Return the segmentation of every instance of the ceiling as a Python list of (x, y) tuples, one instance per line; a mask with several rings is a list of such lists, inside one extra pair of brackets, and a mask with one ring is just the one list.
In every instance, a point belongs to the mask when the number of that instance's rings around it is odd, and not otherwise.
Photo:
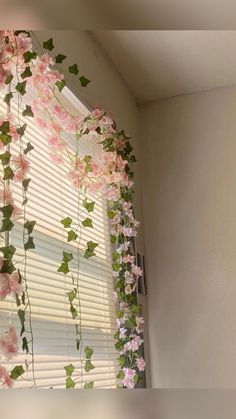
[(138, 103), (142, 104), (156, 99), (191, 93), (223, 86), (236, 85), (236, 30), (234, 31), (98, 31), (92, 32), (92, 36), (96, 38), (112, 61)]
[(30, 0), (1, 0), (1, 6), (0, 23), (3, 28), (12, 27), (20, 22), (29, 29), (72, 29), (83, 30), (140, 29), (236, 29), (236, 4), (235, 0), (118, 0), (59, 0), (41, 0), (37, 2)]

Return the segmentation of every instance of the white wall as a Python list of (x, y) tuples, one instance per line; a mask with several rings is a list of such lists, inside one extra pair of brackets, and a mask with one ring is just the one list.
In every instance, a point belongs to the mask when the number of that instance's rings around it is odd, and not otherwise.
[(145, 241), (149, 286), (149, 328), (151, 352), (152, 378), (153, 387), (236, 387), (236, 88), (226, 88), (208, 92), (162, 100), (154, 102), (140, 110), (142, 155), (143, 170), (142, 174), (143, 188)]
[[(144, 253), (144, 240), (141, 195), (141, 173), (140, 164), (141, 158), (140, 143), (138, 140), (139, 133), (138, 118), (138, 112), (136, 104), (126, 85), (113, 65), (107, 56), (101, 48), (94, 40), (89, 32), (83, 31), (41, 31), (36, 33), (37, 38), (44, 41), (52, 37), (55, 45), (54, 54), (61, 53), (67, 55), (67, 60), (62, 63), (61, 68), (65, 75), (68, 85), (81, 100), (91, 108), (98, 106), (106, 110), (111, 117), (116, 121), (119, 129), (124, 129), (125, 132), (132, 137), (132, 142), (138, 162), (135, 165), (135, 207), (136, 217), (141, 223), (137, 240), (137, 250)], [(85, 88), (81, 88), (78, 78), (68, 72), (68, 66), (76, 62), (80, 71), (80, 75), (85, 75), (92, 82)], [(147, 363), (147, 385), (150, 386), (150, 372), (149, 359), (148, 336), (148, 330), (146, 327), (145, 338), (145, 351)], [(147, 312), (147, 297), (143, 296), (139, 301), (143, 305), (146, 324), (148, 323)]]

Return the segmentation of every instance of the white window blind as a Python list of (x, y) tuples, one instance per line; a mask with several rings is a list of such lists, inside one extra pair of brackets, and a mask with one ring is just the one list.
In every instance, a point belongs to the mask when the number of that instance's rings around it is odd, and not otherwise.
[[(31, 118), (27, 118), (27, 129), (24, 141), (30, 141), (34, 148), (28, 157), (31, 163), (30, 174), (31, 180), (28, 192), (28, 203), (26, 207), (27, 220), (37, 220), (33, 235), (36, 248), (27, 252), (27, 264), (26, 273), (32, 310), (32, 323), (34, 339), (35, 373), (37, 388), (65, 388), (65, 375), (64, 366), (71, 363), (80, 368), (80, 357), (86, 346), (91, 346), (94, 350), (92, 362), (96, 368), (87, 373), (81, 370), (82, 378), (77, 380), (79, 389), (86, 382), (94, 381), (94, 388), (115, 388), (117, 384), (116, 374), (118, 370), (117, 353), (114, 347), (114, 334), (116, 330), (116, 318), (113, 297), (113, 286), (109, 223), (106, 210), (106, 201), (101, 197), (89, 196), (95, 203), (95, 211), (89, 214), (93, 220), (94, 229), (81, 227), (79, 245), (81, 249), (85, 248), (87, 241), (92, 240), (98, 243), (95, 257), (88, 259), (83, 258), (83, 252), (78, 252), (76, 242), (66, 243), (67, 234), (60, 220), (68, 216), (75, 220), (84, 220), (88, 215), (82, 204), (85, 196), (73, 189), (65, 174), (65, 168), (52, 162), (49, 157), (47, 138), (35, 124)], [(70, 265), (76, 279), (78, 279), (81, 308), (82, 341), (80, 351), (76, 349), (74, 320), (72, 320), (66, 292), (71, 291), (73, 287), (70, 276), (56, 272), (62, 260), (62, 251), (72, 252), (74, 259)], [(9, 320), (20, 330), (14, 298), (10, 297), (5, 301), (0, 301), (0, 332), (7, 330)], [(24, 272), (22, 233), (22, 219), (15, 223), (9, 240), (17, 249), (15, 260), (19, 269)], [(100, 146), (91, 139), (81, 140), (78, 152), (82, 155), (90, 154), (99, 160)], [(61, 98), (72, 111), (87, 111), (75, 96), (66, 87)], [(10, 369), (15, 365), (25, 364), (25, 360), (31, 361), (31, 357), (21, 353), (11, 362), (5, 362), (1, 358), (0, 363)], [(32, 366), (30, 365), (27, 373), (17, 380), (16, 387), (32, 387)], [(16, 204), (21, 208), (22, 199), (21, 184), (12, 183)], [(5, 105), (0, 97), (0, 113), (6, 113)], [(19, 152), (19, 144), (11, 145), (11, 152)], [(12, 112), (17, 113), (17, 105), (12, 102)], [(25, 329), (29, 329), (27, 316)], [(31, 339), (29, 333), (26, 338)]]

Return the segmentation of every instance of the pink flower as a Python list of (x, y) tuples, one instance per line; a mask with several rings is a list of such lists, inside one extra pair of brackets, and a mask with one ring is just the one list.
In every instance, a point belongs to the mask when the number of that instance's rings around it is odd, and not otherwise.
[(0, 380), (2, 380), (3, 384), (4, 385), (5, 385), (9, 388), (11, 388), (13, 385), (13, 381), (10, 377), (10, 376), (7, 372), (5, 367), (0, 366)]
[(137, 316), (136, 319), (136, 330), (138, 334), (143, 333), (144, 329), (143, 327), (144, 325), (144, 321), (143, 317), (141, 317)]
[(135, 386), (134, 378), (136, 374), (136, 373), (135, 369), (125, 368), (123, 368), (124, 377), (122, 381), (122, 382), (124, 386), (125, 387), (129, 389), (133, 389)]
[(138, 359), (137, 357), (136, 363), (137, 367), (139, 370), (140, 371), (144, 371), (145, 369), (145, 365), (146, 365), (144, 360), (143, 357), (139, 357)]
[(121, 329), (120, 327), (119, 333), (120, 331), (119, 336), (120, 339), (125, 339), (126, 337), (126, 335), (127, 329), (123, 327)]
[(7, 295), (11, 292), (9, 280), (9, 274), (7, 273), (0, 273), (0, 299), (5, 299)]
[(141, 269), (141, 268), (136, 265), (133, 265), (132, 268), (132, 272), (135, 276), (140, 277), (141, 277), (143, 273)]
[(21, 285), (19, 273), (16, 271), (10, 275), (7, 273), (0, 273), (0, 297), (1, 299), (5, 299), (7, 295), (9, 295), (11, 292), (19, 295), (22, 291), (22, 285)]
[(143, 341), (139, 336), (134, 336), (131, 340), (124, 345), (124, 351), (133, 351), (133, 352), (138, 350), (140, 345), (142, 345)]
[(16, 356), (18, 352), (18, 340), (14, 326), (10, 325), (8, 329), (8, 332), (5, 333), (3, 337), (0, 338), (0, 350), (3, 355), (9, 360)]
[(127, 255), (123, 256), (123, 262), (126, 263), (133, 263), (134, 261), (134, 256), (129, 254), (130, 255)]
[(15, 271), (10, 275), (9, 280), (10, 288), (12, 292), (19, 295), (22, 291), (22, 285), (20, 281), (19, 271)]

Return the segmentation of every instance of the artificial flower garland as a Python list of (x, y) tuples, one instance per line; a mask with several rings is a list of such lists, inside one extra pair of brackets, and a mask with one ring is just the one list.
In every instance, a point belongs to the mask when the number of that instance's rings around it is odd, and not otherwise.
[[(80, 114), (71, 114), (61, 101), (58, 93), (62, 91), (66, 84), (63, 74), (57, 68), (67, 57), (62, 54), (57, 54), (54, 59), (48, 53), (54, 49), (53, 38), (43, 42), (42, 55), (33, 50), (31, 33), (27, 31), (0, 31), (0, 89), (5, 93), (4, 100), (8, 108), (6, 114), (0, 117), (0, 142), (2, 169), (2, 188), (0, 192), (2, 223), (0, 233), (7, 234), (14, 226), (14, 220), (23, 217), (23, 242), (26, 261), (26, 251), (35, 248), (32, 234), (37, 220), (27, 220), (27, 192), (30, 182), (30, 153), (33, 149), (32, 144), (24, 142), (24, 134), (27, 129), (27, 122), (22, 123), (22, 119), (33, 118), (35, 123), (47, 134), (50, 158), (57, 164), (67, 167), (67, 175), (76, 191), (92, 195), (99, 194), (106, 198), (111, 228), (111, 240), (113, 247), (114, 300), (117, 306), (117, 319), (116, 348), (119, 353), (120, 370), (117, 376), (121, 381), (120, 387), (134, 388), (145, 368), (145, 361), (141, 355), (143, 342), (142, 336), (144, 322), (140, 308), (137, 304), (136, 285), (138, 277), (142, 275), (140, 268), (135, 264), (134, 248), (133, 244), (138, 225), (134, 217), (132, 204), (133, 194), (133, 177), (132, 164), (135, 160), (129, 140), (123, 131), (118, 131), (113, 120), (102, 109), (95, 109), (85, 117)], [(21, 325), (22, 350), (27, 354), (31, 354), (32, 359), (31, 363), (34, 370), (33, 337), (30, 297), (27, 284), (27, 262), (23, 273), (17, 270), (14, 264), (15, 247), (8, 243), (0, 249), (3, 255), (0, 259), (0, 299), (7, 299), (11, 294), (15, 297), (18, 315)], [(79, 303), (79, 283), (75, 281), (70, 271), (70, 261), (74, 258), (71, 253), (63, 252), (63, 259), (57, 271), (72, 277), (73, 288), (67, 293), (71, 315), (75, 323), (76, 341), (77, 350), (81, 350), (81, 331)], [(86, 198), (83, 204), (88, 213), (88, 217), (75, 223), (70, 217), (60, 220), (67, 232), (67, 242), (73, 241), (79, 244), (77, 231), (81, 224), (88, 228), (93, 228), (91, 216), (95, 203)], [(9, 323), (9, 329), (0, 335), (0, 355), (8, 360), (16, 357), (19, 350), (19, 340), (13, 325)], [(78, 152), (78, 145), (81, 138), (92, 138), (100, 147), (100, 158), (96, 161), (89, 155), (81, 157)], [(15, 381), (25, 373), (23, 365), (16, 365), (11, 372), (0, 366), (0, 380), (3, 386), (11, 387)], [(15, 205), (11, 186), (11, 182), (20, 182), (22, 186), (22, 209)], [(87, 346), (84, 351), (83, 367), (87, 373), (94, 368), (92, 361), (93, 349)], [(76, 367), (72, 364), (65, 366), (67, 388), (74, 388), (77, 382), (72, 378)], [(98, 244), (90, 240), (84, 250), (84, 258), (94, 257)], [(23, 116), (16, 119), (11, 112), (11, 101), (17, 98), (19, 113)], [(62, 133), (68, 133), (73, 136), (77, 148), (73, 151)], [(20, 142), (20, 151), (18, 155), (11, 155), (10, 144), (14, 142)], [(25, 335), (25, 324), (27, 313), (30, 321), (31, 340)], [(71, 64), (68, 71), (76, 77), (79, 72), (77, 64)], [(79, 78), (82, 88), (90, 82), (84, 75)], [(93, 388), (93, 382), (87, 382), (83, 388)], [(28, 102), (21, 106), (22, 97), (26, 97)], [(33, 379), (35, 387), (37, 382)]]

